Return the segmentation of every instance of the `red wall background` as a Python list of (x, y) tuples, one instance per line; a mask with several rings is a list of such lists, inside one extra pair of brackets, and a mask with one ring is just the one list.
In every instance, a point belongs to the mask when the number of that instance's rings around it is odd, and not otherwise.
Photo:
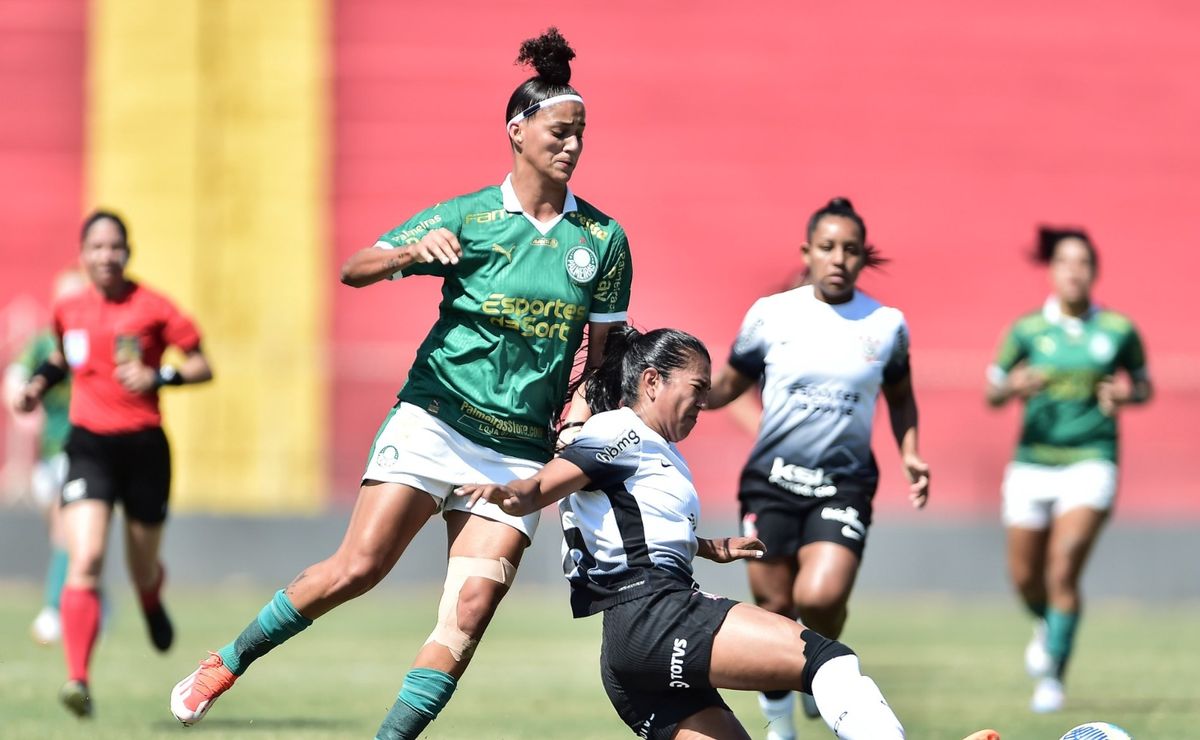
[(0, 17), (0, 124), (0, 288), (0, 356), (4, 356), (7, 343), (24, 339), (28, 321), (43, 320), (53, 273), (66, 267), (76, 254), (80, 221), (83, 166), (84, 47), (86, 14), (85, 0), (5, 0)]
[[(1200, 8), (1188, 3), (1014, 2), (992, 7), (957, 3), (690, 3), (652, 6), (635, 1), (598, 4), (388, 2), (348, 0), (335, 6), (335, 264), (424, 205), (501, 180), (510, 165), (503, 126), (506, 97), (529, 74), (511, 65), (520, 41), (556, 23), (578, 51), (573, 82), (588, 100), (589, 126), (585, 154), (572, 186), (619, 219), (630, 233), (635, 265), (633, 320), (644, 327), (673, 325), (699, 334), (722, 359), (745, 310), (758, 295), (780, 288), (798, 268), (805, 217), (833, 195), (851, 196), (891, 266), (862, 280), (862, 288), (906, 311), (912, 330), (925, 456), (934, 466), (933, 512), (971, 515), (996, 512), (998, 481), (1017, 432), (1017, 410), (989, 413), (981, 400), (984, 369), (1007, 322), (1041, 304), (1049, 283), (1025, 258), (1037, 222), (1085, 225), (1101, 248), (1100, 302), (1131, 314), (1144, 333), (1160, 395), (1153, 405), (1126, 417), (1121, 516), (1200, 515), (1200, 498), (1192, 495), (1200, 437), (1200, 337), (1187, 297), (1197, 265), (1194, 202), (1200, 182), (1200, 86)], [(368, 445), (436, 311), (437, 284), (418, 280), (359, 291), (335, 290), (334, 483), (342, 499), (352, 495)], [(710, 509), (728, 509), (750, 440), (725, 413), (713, 413), (684, 445)], [(877, 504), (886, 510), (905, 507), (896, 457), (881, 416), (876, 448), (886, 475)]]

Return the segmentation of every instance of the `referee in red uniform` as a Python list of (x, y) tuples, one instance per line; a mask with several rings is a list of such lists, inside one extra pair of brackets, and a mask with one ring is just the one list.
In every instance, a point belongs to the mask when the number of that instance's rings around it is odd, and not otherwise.
[[(69, 366), (74, 383), (69, 412), (72, 428), (66, 444), (70, 467), (61, 497), (69, 563), (60, 606), (69, 679), (60, 692), (60, 699), (77, 717), (91, 716), (93, 705), (88, 683), (88, 666), (102, 616), (98, 588), (113, 507), (119, 501), (124, 510), (129, 571), (140, 600), (152, 643), (160, 652), (170, 648), (173, 629), (160, 598), (164, 572), (158, 557), (167, 507), (171, 473), (169, 445), (162, 429), (158, 398), (162, 386), (202, 383), (213, 377), (200, 345), (200, 335), (194, 323), (163, 296), (124, 276), (130, 252), (126, 227), (118, 215), (97, 210), (83, 224), (80, 260), (92, 287), (64, 299), (54, 306), (54, 323), (60, 350), (34, 372), (15, 403), (19, 412), (33, 411), (46, 391), (64, 378)], [(178, 347), (186, 359), (177, 367), (160, 365), (166, 346)]]

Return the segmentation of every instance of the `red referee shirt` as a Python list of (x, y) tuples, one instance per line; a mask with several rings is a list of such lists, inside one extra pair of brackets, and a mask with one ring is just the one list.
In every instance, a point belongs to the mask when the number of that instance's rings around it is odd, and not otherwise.
[(132, 283), (132, 289), (120, 299), (110, 300), (93, 287), (67, 297), (54, 306), (55, 329), (62, 343), (63, 353), (73, 375), (69, 416), (72, 424), (98, 434), (126, 433), (161, 426), (157, 392), (134, 394), (127, 390), (115, 379), (114, 372), (118, 363), (137, 358), (148, 367), (159, 368), (164, 349), (169, 345), (188, 353), (200, 345), (200, 336), (197, 327), (165, 297), (137, 283)]

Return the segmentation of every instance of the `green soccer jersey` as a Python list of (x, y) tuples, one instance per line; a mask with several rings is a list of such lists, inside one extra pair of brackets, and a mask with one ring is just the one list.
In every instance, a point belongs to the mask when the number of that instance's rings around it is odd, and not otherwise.
[(382, 236), (376, 246), (395, 248), (419, 241), (428, 231), (444, 227), (456, 235), (464, 251), (458, 265), (415, 264), (404, 270), (404, 275), (436, 275), (444, 280), (438, 320), (419, 349), (399, 399), (427, 410), (472, 440), (504, 454), (539, 461), (549, 460), (552, 452), (550, 427), (563, 404), (575, 357), (587, 322), (624, 322), (629, 301), (632, 267), (626, 234), (617, 222), (569, 192), (561, 218), (540, 224), (524, 213), (507, 178), (504, 183), (446, 201), (422, 212)]
[[(41, 434), (39, 456), (44, 460), (62, 452), (70, 429), (68, 414), (70, 398), (70, 380), (69, 376), (47, 392), (41, 401), (45, 414), (44, 424)], [(34, 336), (26, 346), (16, 362), (23, 370), (28, 378), (57, 348), (55, 336), (52, 331), (44, 331)]]
[(1001, 376), (1022, 361), (1045, 375), (1045, 387), (1026, 402), (1021, 435), (1015, 457), (1016, 461), (1052, 465), (1063, 465), (1090, 459), (1117, 461), (1117, 427), (1115, 419), (1101, 411), (1096, 396), (1097, 381), (1124, 368), (1134, 378), (1145, 378), (1146, 362), (1142, 342), (1131, 320), (1116, 312), (1093, 308), (1082, 318), (1063, 316), (1055, 299), (1050, 299), (1040, 312), (1029, 314), (1016, 322), (1003, 341), (992, 372)]

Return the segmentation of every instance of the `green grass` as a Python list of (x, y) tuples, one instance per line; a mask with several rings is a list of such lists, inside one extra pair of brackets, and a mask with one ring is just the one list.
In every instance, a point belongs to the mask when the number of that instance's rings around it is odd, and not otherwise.
[[(189, 740), (228, 738), (370, 738), (388, 709), (414, 652), (430, 630), (437, 603), (433, 591), (380, 590), (323, 618), (306, 633), (254, 666), (201, 724), (187, 730), (176, 723), (167, 709), (169, 689), (206, 654), (231, 638), (270, 596), (269, 591), (176, 589), (168, 595), (180, 638), (168, 657), (155, 654), (145, 638), (139, 614), (126, 588), (117, 589), (114, 611), (92, 665), (98, 716), (84, 725), (67, 715), (54, 698), (65, 674), (60, 649), (35, 647), (25, 636), (40, 594), (32, 587), (0, 585), (0, 736), (7, 738), (182, 738)], [(1118, 722), (1141, 740), (1200, 737), (1200, 629), (1200, 606), (1148, 607), (1116, 603), (1092, 604), (1082, 629), (1070, 677), (1067, 711), (1049, 717), (1031, 715), (1026, 708), (1031, 687), (1020, 663), (1029, 625), (1008, 601), (957, 602), (916, 596), (893, 600), (857, 599), (844, 640), (855, 648), (905, 724), (910, 738), (959, 738), (976, 729), (994, 726), (1006, 740), (1054, 740), (1075, 724), (1095, 720)], [(435, 738), (558, 738), (574, 740), (631, 737), (610, 708), (598, 678), (599, 619), (571, 620), (563, 590), (520, 589), (503, 607), (452, 702), (427, 734)], [(756, 738), (763, 735), (754, 694), (726, 692), (728, 702)], [(831, 737), (821, 723), (801, 721), (801, 738)]]

